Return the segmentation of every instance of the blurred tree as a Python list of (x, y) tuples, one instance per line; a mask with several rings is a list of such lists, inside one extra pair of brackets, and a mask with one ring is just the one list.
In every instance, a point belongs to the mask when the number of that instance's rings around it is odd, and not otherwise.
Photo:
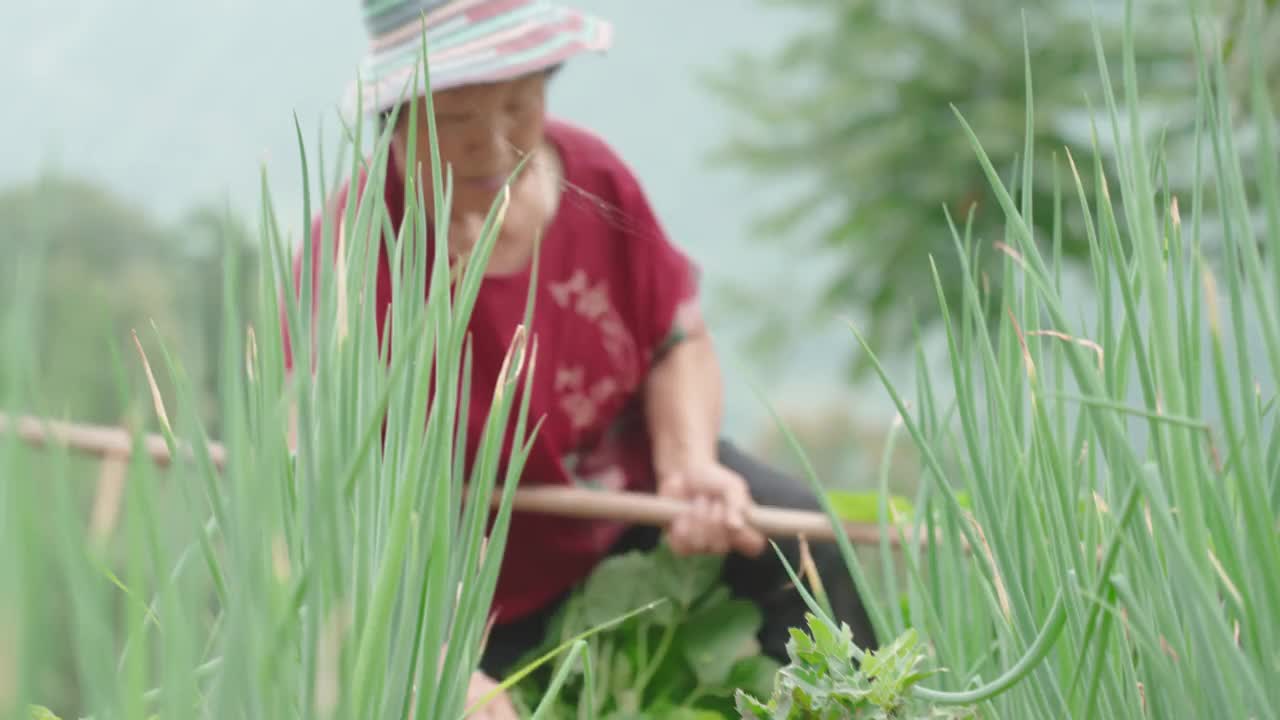
[[(202, 394), (200, 412), (206, 423), (217, 420), (213, 403), (221, 334), (223, 249), (229, 241), (241, 247), (242, 273), (251, 272), (255, 258), (244, 226), (226, 213), (201, 206), (173, 227), (163, 226), (110, 191), (80, 179), (49, 174), (32, 183), (0, 193), (0, 253), (7, 259), (6, 270), (27, 267), (20, 259), (35, 259), (39, 268), (36, 328), (40, 330), (41, 345), (31, 349), (46, 397), (32, 398), (29, 410), (93, 422), (118, 423), (137, 402), (149, 402), (130, 334), (135, 329), (151, 355), (157, 380), (172, 398), (166, 368), (156, 348), (156, 331)], [(9, 271), (0, 272), (0, 298), (12, 297), (15, 276)], [(249, 274), (242, 300), (256, 301), (254, 275)]]
[[(834, 272), (822, 288), (814, 315), (866, 313), (865, 333), (881, 355), (904, 349), (915, 329), (939, 318), (929, 257), (934, 257), (948, 304), (959, 302), (964, 282), (944, 207), (962, 233), (970, 219), (978, 255), (976, 263), (994, 295), (1001, 289), (994, 243), (1004, 239), (1004, 218), (952, 106), (971, 125), (1007, 184), (1019, 175), (1026, 128), (1025, 56), (1033, 72), (1035, 170), (1032, 220), (1043, 241), (1052, 239), (1055, 180), (1063, 192), (1062, 252), (1067, 259), (1083, 257), (1088, 248), (1065, 150), (1071, 151), (1091, 204), (1095, 186), (1090, 114), (1105, 109), (1093, 32), (1095, 16), (1114, 89), (1123, 98), (1121, 41), (1126, 3), (1073, 0), (968, 0), (964, 2), (871, 0), (760, 0), (813, 14), (813, 28), (792, 38), (776, 55), (743, 54), (707, 82), (738, 114), (742, 125), (728, 132), (714, 160), (753, 173), (767, 183), (801, 181), (802, 190), (779, 199), (758, 221), (758, 236), (769, 242), (786, 242), (800, 254), (829, 258)], [(1195, 96), (1191, 33), (1184, 0), (1135, 0), (1136, 70), (1151, 132), (1183, 133), (1190, 127)], [(786, 324), (773, 297), (761, 300), (758, 338), (771, 339), (806, 329)], [(1113, 197), (1119, 194), (1106, 127), (1099, 125), (1099, 150)], [(854, 371), (868, 369), (860, 352)]]

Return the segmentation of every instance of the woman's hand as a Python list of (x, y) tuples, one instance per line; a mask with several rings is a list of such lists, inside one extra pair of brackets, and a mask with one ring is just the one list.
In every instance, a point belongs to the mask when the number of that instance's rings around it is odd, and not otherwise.
[(668, 544), (677, 555), (703, 554), (725, 554), (731, 550), (752, 557), (758, 556), (766, 547), (766, 538), (748, 523), (749, 510), (753, 502), (746, 483), (740, 475), (712, 459), (678, 464), (658, 477), (657, 491), (660, 496), (680, 499), (690, 503), (690, 510), (676, 519), (667, 530)]
[[(503, 692), (490, 700), (474, 714), (468, 717), (478, 720), (521, 720), (507, 694)], [(468, 691), (466, 704), (468, 708), (482, 700), (496, 689), (499, 683), (478, 670), (472, 676)]]
[(681, 326), (686, 336), (658, 361), (647, 379), (645, 402), (658, 495), (687, 501), (691, 508), (667, 528), (667, 541), (676, 554), (724, 554), (732, 550), (753, 558), (766, 548), (766, 538), (749, 524), (748, 518), (753, 502), (745, 479), (716, 460), (721, 416), (721, 380), (713, 341), (694, 305)]

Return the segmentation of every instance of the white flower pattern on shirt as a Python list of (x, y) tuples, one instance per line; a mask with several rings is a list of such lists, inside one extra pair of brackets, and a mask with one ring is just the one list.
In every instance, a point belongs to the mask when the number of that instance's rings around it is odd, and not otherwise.
[(618, 382), (610, 377), (600, 378), (588, 387), (585, 381), (585, 372), (582, 367), (576, 366), (572, 368), (561, 368), (556, 371), (555, 388), (561, 407), (566, 413), (575, 431), (581, 431), (594, 425), (599, 417), (599, 408), (610, 400), (619, 390)]
[(619, 381), (626, 388), (635, 387), (639, 380), (637, 344), (610, 300), (608, 282), (601, 280), (593, 284), (585, 271), (579, 268), (574, 271), (566, 281), (550, 283), (549, 292), (560, 308), (572, 308), (575, 313), (595, 326), (601, 333), (604, 346), (614, 363), (620, 376)]
[(595, 424), (599, 418), (600, 409), (618, 394), (635, 388), (639, 382), (637, 345), (610, 299), (607, 282), (603, 280), (593, 283), (585, 271), (579, 268), (574, 270), (566, 281), (549, 283), (549, 291), (556, 304), (572, 311), (595, 327), (600, 334), (602, 342), (614, 364), (617, 375), (599, 378), (589, 383), (582, 367), (561, 367), (556, 369), (555, 389), (560, 406), (569, 418), (574, 431), (580, 431)]
[[(562, 365), (555, 369), (554, 390), (558, 404), (568, 420), (573, 432), (579, 436), (600, 424), (602, 413), (612, 406), (618, 395), (632, 391), (639, 383), (638, 345), (611, 301), (608, 283), (603, 280), (593, 282), (583, 269), (574, 270), (565, 281), (549, 283), (549, 293), (558, 307), (570, 310), (588, 323), (599, 333), (600, 341), (613, 362), (613, 374), (588, 379), (586, 369), (577, 365)], [(621, 489), (625, 483), (625, 475), (619, 463), (619, 440), (610, 427), (593, 441), (568, 453), (563, 459), (564, 468), (577, 484), (596, 488)]]

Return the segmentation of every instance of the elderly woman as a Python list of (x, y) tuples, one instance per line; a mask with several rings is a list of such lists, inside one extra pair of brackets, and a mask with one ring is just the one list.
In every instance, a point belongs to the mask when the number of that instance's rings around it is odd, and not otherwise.
[[(762, 536), (744, 521), (751, 502), (810, 509), (820, 507), (804, 485), (754, 462), (721, 440), (721, 381), (715, 349), (700, 311), (696, 267), (666, 235), (634, 173), (603, 140), (587, 130), (547, 117), (546, 90), (552, 71), (577, 54), (605, 50), (612, 40), (609, 24), (540, 0), (364, 0), (366, 23), (374, 43), (363, 106), (384, 119), (402, 98), (420, 55), (424, 16), (441, 161), (453, 168), (451, 252), (465, 254), (502, 185), (525, 156), (531, 161), (511, 189), (510, 205), (473, 313), (474, 388), (489, 387), (525, 309), (534, 243), (541, 236), (536, 310), (531, 331), (542, 339), (529, 414), (543, 422), (520, 482), (651, 492), (688, 502), (689, 511), (662, 532), (613, 524), (518, 514), (513, 518), (492, 610), (497, 620), (473, 688), (480, 692), (541, 640), (547, 621), (559, 604), (606, 556), (627, 549), (650, 548), (663, 539), (679, 554), (710, 553), (725, 555), (724, 578), (733, 592), (760, 605), (767, 623), (760, 637), (765, 652), (784, 660), (788, 628), (802, 624), (805, 606)], [(875, 644), (868, 621), (834, 546), (817, 546), (813, 552), (833, 603), (863, 645)], [(403, 166), (409, 142), (408, 112), (401, 111), (393, 134), (385, 200), (391, 218), (401, 218)], [(384, 309), (390, 298), (384, 259), (377, 299)], [(477, 397), (472, 423), (482, 423), (487, 400)], [(429, 148), (426, 122), (421, 122), (416, 147)], [(779, 544), (795, 563), (799, 557), (795, 542)], [(510, 705), (499, 703), (489, 712), (508, 718)], [(345, 202), (345, 188), (335, 199), (337, 208)]]

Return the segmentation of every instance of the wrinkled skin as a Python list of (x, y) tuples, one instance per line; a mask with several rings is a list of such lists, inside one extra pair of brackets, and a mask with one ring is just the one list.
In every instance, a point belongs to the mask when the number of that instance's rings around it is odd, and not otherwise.
[[(450, 249), (457, 255), (465, 254), (476, 242), (481, 225), (508, 179), (526, 155), (532, 156), (513, 186), (500, 237), (488, 266), (490, 274), (518, 271), (529, 261), (537, 234), (551, 221), (559, 197), (558, 157), (545, 138), (547, 73), (540, 72), (501, 82), (459, 87), (432, 94), (442, 172), (452, 172), (453, 192), (451, 203)], [(416, 139), (416, 163), (425, 198), (433, 197), (431, 165), (429, 161), (430, 133), (425, 117), (425, 101), (419, 100)], [(410, 126), (408, 107), (400, 110), (392, 137), (391, 152), (398, 168), (407, 167)], [(433, 203), (427, 201), (427, 215), (434, 215)]]

